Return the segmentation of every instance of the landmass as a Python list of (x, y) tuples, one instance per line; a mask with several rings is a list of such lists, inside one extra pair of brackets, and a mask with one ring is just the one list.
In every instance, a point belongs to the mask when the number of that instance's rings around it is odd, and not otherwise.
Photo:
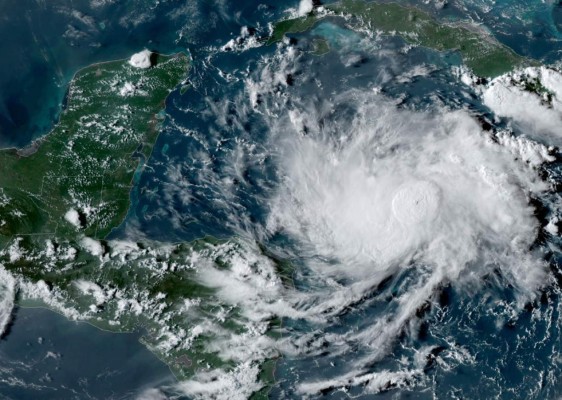
[(135, 172), (150, 154), (159, 131), (157, 113), (164, 108), (164, 102), (170, 91), (186, 77), (189, 59), (183, 53), (169, 57), (153, 54), (152, 68), (139, 68), (122, 61), (102, 63), (78, 71), (69, 87), (66, 107), (53, 131), (26, 149), (0, 151), (0, 244), (4, 245), (15, 235), (25, 237), (29, 235), (65, 239), (75, 238), (78, 233), (96, 239), (102, 239), (125, 218), (129, 205), (129, 194)]
[[(73, 319), (86, 321), (100, 328), (117, 332), (140, 330), (144, 333), (142, 342), (167, 364), (178, 378), (186, 379), (207, 371), (220, 370), (226, 377), (239, 360), (223, 355), (214, 343), (226, 343), (241, 335), (252, 336), (245, 324), (259, 325), (270, 330), (279, 322), (265, 320), (249, 321), (236, 306), (223, 304), (215, 295), (214, 283), (205, 280), (208, 273), (220, 274), (228, 270), (232, 254), (249, 269), (256, 268), (252, 259), (245, 259), (244, 243), (206, 238), (192, 243), (170, 244), (146, 241), (126, 241), (108, 240), (108, 235), (123, 222), (130, 205), (130, 192), (153, 148), (159, 132), (166, 100), (171, 91), (178, 87), (185, 93), (185, 82), (190, 65), (188, 56), (182, 53), (169, 56), (143, 51), (128, 59), (96, 64), (80, 70), (70, 84), (65, 106), (59, 121), (50, 133), (24, 149), (0, 150), (0, 276), (4, 276), (0, 304), (5, 308), (17, 301), (20, 305), (48, 307)], [(270, 365), (262, 367), (262, 358), (253, 360), (248, 368), (267, 382), (273, 379)], [(6, 310), (0, 310), (0, 336), (6, 325)], [(256, 385), (254, 391), (262, 390), (263, 384)]]
[(409, 44), (422, 46), (440, 51), (454, 51), (460, 54), (465, 65), (480, 77), (492, 78), (510, 71), (519, 66), (536, 64), (516, 54), (513, 50), (497, 41), (491, 34), (469, 23), (446, 23), (438, 21), (427, 13), (411, 6), (404, 6), (393, 3), (386, 3), (368, 2), (364, 0), (342, 0), (340, 2), (320, 7), (301, 17), (284, 20), (275, 24), (267, 43), (272, 44), (279, 41), (287, 34), (304, 32), (311, 29), (320, 22), (330, 18), (343, 20), (349, 28), (357, 30), (364, 30), (402, 37)]

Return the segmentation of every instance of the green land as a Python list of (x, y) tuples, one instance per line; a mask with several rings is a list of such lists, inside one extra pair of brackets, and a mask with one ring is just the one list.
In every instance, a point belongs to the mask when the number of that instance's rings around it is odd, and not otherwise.
[[(55, 128), (45, 138), (22, 150), (13, 149), (0, 152), (0, 243), (5, 245), (14, 235), (41, 235), (67, 239), (75, 237), (78, 231), (87, 236), (98, 239), (105, 238), (113, 228), (119, 225), (126, 215), (129, 205), (129, 196), (135, 171), (150, 154), (159, 131), (156, 114), (162, 109), (169, 92), (185, 78), (189, 65), (187, 56), (181, 54), (170, 57), (155, 55), (155, 65), (148, 69), (137, 69), (122, 61), (102, 63), (83, 69), (76, 74), (68, 90), (67, 106)], [(78, 212), (80, 223), (78, 227), (64, 218), (69, 209)]]
[(457, 23), (451, 24), (438, 21), (428, 14), (416, 8), (403, 6), (393, 3), (384, 3), (368, 2), (364, 0), (344, 0), (324, 7), (330, 12), (324, 14), (317, 14), (313, 11), (308, 15), (298, 18), (281, 21), (276, 24), (268, 41), (269, 45), (282, 39), (285, 34), (305, 32), (313, 28), (317, 23), (328, 18), (343, 18), (347, 26), (352, 29), (364, 29), (385, 34), (399, 35), (409, 44), (422, 46), (440, 51), (455, 51), (461, 55), (464, 63), (478, 76), (492, 78), (512, 70), (518, 66), (528, 64), (528, 60), (518, 55), (509, 48), (500, 43), (489, 34), (468, 24)]
[[(236, 307), (223, 305), (211, 288), (197, 282), (196, 271), (201, 265), (224, 270), (228, 268), (230, 254), (243, 253), (243, 245), (235, 242), (220, 242), (210, 238), (191, 243), (169, 244), (150, 242), (119, 242), (106, 240), (108, 234), (122, 223), (130, 205), (130, 192), (135, 178), (142, 170), (145, 160), (149, 158), (160, 130), (165, 100), (176, 87), (183, 93), (188, 88), (184, 84), (190, 65), (189, 57), (182, 53), (170, 56), (153, 54), (151, 68), (134, 68), (125, 60), (96, 64), (79, 71), (70, 84), (66, 108), (61, 112), (60, 120), (51, 132), (25, 149), (0, 150), (0, 267), (13, 275), (18, 283), (18, 301), (24, 305), (49, 307), (72, 318), (85, 320), (102, 329), (118, 332), (140, 329), (145, 333), (142, 342), (169, 365), (177, 377), (190, 378), (199, 371), (220, 368), (227, 371), (235, 366), (235, 362), (220, 357), (216, 349), (209, 349), (208, 343), (244, 333), (245, 319)], [(266, 363), (262, 368), (263, 382), (272, 382), (272, 368)], [(269, 325), (273, 330), (279, 322), (273, 320)], [(207, 327), (193, 333), (198, 324)]]

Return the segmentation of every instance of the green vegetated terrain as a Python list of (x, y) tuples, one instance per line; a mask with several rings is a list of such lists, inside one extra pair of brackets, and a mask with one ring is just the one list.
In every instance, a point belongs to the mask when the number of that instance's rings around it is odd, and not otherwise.
[(426, 47), (440, 51), (455, 51), (459, 52), (465, 64), (478, 76), (492, 78), (512, 70), (517, 66), (526, 64), (527, 60), (514, 52), (506, 46), (500, 43), (488, 33), (466, 24), (457, 23), (453, 24), (448, 24), (437, 21), (430, 15), (425, 12), (410, 6), (404, 6), (394, 3), (384, 3), (368, 2), (364, 0), (343, 0), (340, 2), (325, 6), (329, 13), (318, 14), (314, 11), (308, 15), (298, 18), (281, 21), (275, 25), (268, 43), (272, 44), (282, 39), (285, 34), (303, 32), (307, 31), (320, 21), (328, 17), (343, 17), (350, 28), (354, 29), (361, 28), (373, 31), (379, 31), (385, 34), (395, 34), (401, 36), (407, 43)]
[[(124, 219), (129, 205), (129, 197), (133, 176), (143, 159), (148, 157), (158, 134), (157, 114), (164, 106), (164, 102), (170, 91), (185, 78), (189, 64), (186, 54), (170, 56), (153, 55), (155, 65), (148, 69), (134, 68), (125, 61), (108, 62), (94, 65), (78, 72), (70, 85), (66, 109), (62, 112), (59, 123), (47, 136), (26, 149), (0, 151), (0, 242), (4, 244), (14, 235), (53, 235), (59, 238), (73, 238), (79, 232), (97, 239), (103, 238)], [(79, 224), (70, 223), (64, 216), (70, 209), (78, 213)]]
[(222, 304), (212, 289), (198, 282), (196, 271), (201, 267), (229, 269), (229, 254), (243, 253), (242, 245), (232, 242), (220, 242), (210, 238), (195, 242), (174, 245), (150, 242), (122, 242), (105, 240), (108, 234), (124, 220), (130, 204), (130, 193), (134, 178), (150, 155), (161, 127), (161, 112), (171, 91), (185, 82), (190, 64), (188, 56), (182, 53), (170, 56), (152, 54), (152, 67), (145, 69), (133, 67), (125, 60), (95, 64), (78, 72), (69, 86), (67, 104), (57, 124), (50, 133), (27, 148), (0, 150), (0, 268), (10, 272), (17, 279), (20, 304), (47, 306), (74, 319), (85, 320), (101, 328), (117, 332), (141, 329), (144, 334), (142, 342), (169, 365), (178, 377), (189, 377), (203, 369), (222, 368), (226, 371), (234, 366), (232, 362), (219, 357), (216, 350), (208, 350), (208, 343), (244, 331), (244, 319), (237, 308)]
[[(198, 275), (201, 269), (229, 270), (232, 254), (244, 263), (245, 245), (236, 241), (218, 242), (210, 237), (190, 243), (166, 244), (151, 242), (102, 242), (105, 248), (104, 256), (94, 256), (73, 242), (58, 242), (56, 248), (49, 251), (39, 245), (31, 246), (20, 241), (18, 250), (22, 256), (16, 260), (3, 259), (4, 268), (45, 290), (39, 298), (24, 299), (21, 304), (32, 306), (37, 304), (61, 311), (69, 317), (86, 321), (102, 329), (117, 332), (140, 330), (143, 334), (141, 341), (163, 361), (168, 364), (175, 375), (180, 379), (190, 378), (199, 371), (220, 368), (227, 372), (236, 366), (235, 360), (223, 359), (219, 350), (210, 344), (226, 343), (235, 335), (245, 336), (247, 321), (236, 306), (225, 304), (216, 295), (216, 290), (200, 282)], [(268, 366), (274, 356), (263, 365), (262, 381), (267, 388), (274, 380), (272, 368)], [(273, 336), (277, 330), (280, 321), (273, 320), (265, 324)]]

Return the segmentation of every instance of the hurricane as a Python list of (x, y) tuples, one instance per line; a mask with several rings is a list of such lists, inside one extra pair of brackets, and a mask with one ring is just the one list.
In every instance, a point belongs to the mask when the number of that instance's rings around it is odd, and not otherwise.
[[(200, 270), (203, 283), (219, 289), (219, 299), (242, 310), (254, 339), (247, 341), (237, 336), (220, 339), (220, 354), (241, 351), (228, 357), (245, 361), (234, 380), (253, 375), (248, 360), (281, 356), (284, 376), (298, 383), (293, 387), (281, 385), (276, 394), (282, 397), (313, 396), (335, 392), (372, 394), (427, 381), (426, 371), (437, 357), (445, 370), (449, 363), (471, 363), (474, 356), (461, 344), (427, 344), (428, 314), (447, 314), (449, 292), (464, 297), (482, 296), (483, 304), (491, 301), (487, 290), (512, 291), (506, 304), (513, 316), (523, 312), (526, 305), (535, 301), (549, 282), (549, 270), (540, 241), (542, 225), (537, 218), (536, 200), (548, 196), (552, 186), (541, 177), (540, 163), (552, 161), (547, 147), (518, 137), (504, 128), (490, 129), (473, 109), (436, 103), (417, 107), (401, 103), (371, 87), (341, 85), (326, 96), (323, 81), (303, 68), (303, 55), (296, 46), (281, 44), (273, 57), (264, 57), (252, 75), (236, 82), (237, 92), (231, 99), (215, 102), (205, 112), (204, 121), (214, 120), (220, 130), (236, 132), (236, 145), (225, 151), (230, 162), (218, 171), (204, 170), (205, 181), (221, 199), (228, 225), (243, 241), (246, 254), (234, 256), (232, 271)], [(226, 396), (233, 381), (223, 381), (225, 375), (205, 373), (181, 384), (186, 394), (200, 398), (219, 392)], [(288, 278), (258, 250), (259, 243), (277, 257), (294, 263)], [(530, 161), (516, 145), (517, 139), (536, 146), (537, 159)], [(282, 320), (275, 337), (255, 333), (274, 319)], [(250, 215), (244, 197), (250, 194), (261, 218)], [(409, 346), (409, 354), (391, 363), (397, 348)], [(305, 90), (286, 82), (290, 74), (296, 74)], [(317, 85), (319, 91), (311, 95), (309, 85)], [(436, 325), (450, 324), (444, 317)]]

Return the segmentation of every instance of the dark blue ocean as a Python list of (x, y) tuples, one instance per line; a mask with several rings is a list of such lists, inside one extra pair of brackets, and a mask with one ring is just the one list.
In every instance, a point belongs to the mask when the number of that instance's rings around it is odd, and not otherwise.
[[(164, 126), (152, 156), (131, 193), (132, 205), (127, 219), (111, 238), (129, 238), (140, 232), (155, 241), (190, 241), (207, 235), (222, 238), (244, 234), (259, 238), (271, 249), (289, 248), (284, 256), (299, 266), (298, 246), (282, 233), (268, 238), (261, 235), (268, 218), (268, 196), (280, 184), (277, 155), (267, 150), (271, 119), (244, 111), (236, 100), (246, 89), (245, 78), (263, 69), (264, 61), (275, 54), (276, 46), (258, 46), (242, 51), (220, 51), (220, 47), (240, 35), (242, 27), (252, 27), (257, 43), (267, 38), (268, 24), (284, 17), (286, 8), (299, 6), (297, 1), (154, 0), (130, 1), (78, 0), (21, 1), (5, 0), (0, 6), (0, 50), (4, 60), (0, 64), (0, 146), (21, 147), (49, 132), (62, 110), (66, 88), (76, 71), (95, 62), (124, 58), (145, 48), (163, 53), (188, 52), (193, 59), (189, 90), (183, 95), (177, 87), (168, 98)], [(441, 286), (434, 303), (422, 305), (416, 313), (416, 326), (396, 339), (391, 352), (370, 367), (369, 373), (399, 370), (405, 361), (417, 359), (424, 349), (431, 349), (422, 359), (424, 378), (415, 377), (402, 387), (390, 386), (375, 398), (467, 398), (471, 399), (554, 398), (562, 396), (561, 276), (560, 255), (547, 249), (545, 237), (538, 237), (533, 246), (543, 252), (552, 274), (548, 288), (515, 315), (509, 306), (517, 297), (508, 285), (501, 290), (493, 273), (476, 293), (468, 293), (448, 283)], [(168, 386), (174, 379), (167, 368), (138, 343), (139, 333), (118, 335), (100, 331), (88, 325), (72, 323), (47, 310), (18, 308), (10, 332), (0, 342), (0, 398), (22, 399), (45, 398), (133, 398), (149, 386)], [(361, 35), (347, 30), (339, 20), (320, 24), (309, 33), (294, 35), (296, 45), (305, 55), (299, 59), (282, 95), (314, 98), (318, 104), (342, 91), (375, 86), (405, 109), (423, 111), (437, 105), (464, 110), (491, 119), (489, 110), (451, 74), (450, 65), (460, 65), (459, 56), (418, 48), (402, 53), (403, 40), (392, 36), (374, 46), (366, 45)], [(496, 38), (520, 54), (549, 64), (562, 61), (562, 2), (474, 1), (450, 1), (443, 9), (430, 2), (409, 2), (449, 22), (469, 18), (486, 26)], [(388, 306), (410, 284), (418, 272), (412, 267), (395, 274), (327, 326), (320, 328), (309, 322), (286, 320), (287, 332), (310, 332), (313, 338), (364, 330), (384, 316)], [(366, 348), (340, 354), (336, 364), (328, 343), (325, 351), (279, 359), (276, 371), (277, 384), (270, 394), (270, 398), (300, 398), (293, 388), (295, 381), (336, 378), (358, 357), (368, 356)], [(374, 398), (363, 394), (361, 385), (322, 391), (327, 398)], [(418, 65), (433, 65), (433, 71), (403, 82), (396, 77)], [(333, 51), (320, 57), (309, 54), (317, 37), (328, 41)], [(537, 218), (544, 227), (549, 203), (537, 200)], [(252, 146), (247, 159), (236, 158), (241, 144)], [(556, 177), (561, 173), (558, 160), (544, 172)], [(237, 189), (225, 193), (220, 184), (231, 180)], [(295, 285), (307, 285), (306, 277), (295, 276)], [(438, 362), (441, 353), (449, 355), (445, 365)]]
[(102, 331), (84, 322), (72, 322), (60, 315), (42, 308), (18, 308), (6, 340), (0, 340), (0, 399), (79, 399), (83, 398), (124, 399), (138, 397), (144, 390), (161, 385), (172, 384), (175, 379), (166, 365), (162, 363), (138, 341), (140, 334), (136, 333), (116, 334)]

